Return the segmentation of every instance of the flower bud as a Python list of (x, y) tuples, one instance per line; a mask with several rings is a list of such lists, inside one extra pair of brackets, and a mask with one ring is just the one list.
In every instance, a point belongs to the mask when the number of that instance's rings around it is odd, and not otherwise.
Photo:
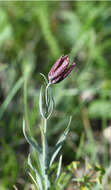
[(52, 67), (48, 75), (49, 83), (51, 84), (55, 84), (61, 81), (68, 76), (70, 72), (71, 72), (75, 65), (75, 63), (73, 63), (73, 64), (69, 66), (69, 59), (67, 55), (66, 56), (62, 55), (56, 62)]

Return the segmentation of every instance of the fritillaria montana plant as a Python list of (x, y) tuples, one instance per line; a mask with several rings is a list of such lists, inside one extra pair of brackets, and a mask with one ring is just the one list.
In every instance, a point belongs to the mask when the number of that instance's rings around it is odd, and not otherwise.
[(41, 87), (39, 102), (39, 106), (41, 115), (43, 120), (43, 126), (40, 127), (41, 135), (41, 146), (26, 134), (25, 129), (25, 119), (23, 122), (23, 132), (26, 139), (29, 144), (30, 144), (31, 148), (35, 150), (37, 156), (36, 157), (36, 168), (33, 163), (31, 153), (29, 154), (28, 159), (28, 164), (35, 174), (35, 179), (32, 177), (33, 180), (36, 185), (38, 190), (52, 190), (58, 179), (60, 175), (61, 169), (62, 160), (62, 156), (60, 156), (58, 164), (58, 167), (55, 180), (52, 185), (51, 183), (49, 173), (51, 167), (55, 159), (61, 148), (64, 141), (65, 140), (68, 133), (71, 120), (71, 117), (70, 119), (67, 127), (59, 139), (54, 148), (50, 151), (47, 140), (47, 132), (48, 128), (47, 124), (48, 120), (53, 112), (54, 104), (53, 98), (51, 90), (51, 86), (58, 83), (66, 78), (75, 66), (75, 63), (69, 66), (69, 59), (67, 55), (65, 56), (61, 56), (52, 67), (48, 75), (48, 81), (46, 78), (42, 73), (42, 75), (44, 78), (46, 83), (45, 87), (45, 91), (43, 91), (43, 87)]

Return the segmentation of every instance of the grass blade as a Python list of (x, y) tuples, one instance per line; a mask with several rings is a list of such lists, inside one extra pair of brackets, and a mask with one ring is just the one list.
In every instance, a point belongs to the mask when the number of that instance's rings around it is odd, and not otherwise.
[(14, 86), (11, 90), (6, 98), (1, 106), (0, 111), (0, 119), (1, 119), (6, 109), (15, 95), (17, 92), (21, 87), (24, 81), (24, 78), (23, 77), (21, 78), (16, 82)]

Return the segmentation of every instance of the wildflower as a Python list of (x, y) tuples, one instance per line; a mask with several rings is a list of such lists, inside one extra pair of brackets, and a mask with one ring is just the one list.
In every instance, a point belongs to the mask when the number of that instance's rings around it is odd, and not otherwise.
[(67, 77), (74, 67), (75, 65), (75, 63), (73, 63), (73, 64), (69, 66), (69, 59), (67, 55), (66, 56), (62, 55), (55, 63), (52, 67), (48, 75), (49, 83), (51, 84), (55, 84), (61, 81)]

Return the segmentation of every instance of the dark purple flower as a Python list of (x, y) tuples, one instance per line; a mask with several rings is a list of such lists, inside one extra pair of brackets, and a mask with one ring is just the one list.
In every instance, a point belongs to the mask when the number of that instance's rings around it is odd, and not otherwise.
[(68, 76), (70, 72), (71, 72), (75, 65), (75, 63), (73, 63), (73, 64), (69, 66), (69, 59), (67, 55), (66, 56), (62, 55), (55, 63), (52, 67), (48, 75), (49, 82), (50, 84), (54, 84), (59, 82), (61, 81)]

